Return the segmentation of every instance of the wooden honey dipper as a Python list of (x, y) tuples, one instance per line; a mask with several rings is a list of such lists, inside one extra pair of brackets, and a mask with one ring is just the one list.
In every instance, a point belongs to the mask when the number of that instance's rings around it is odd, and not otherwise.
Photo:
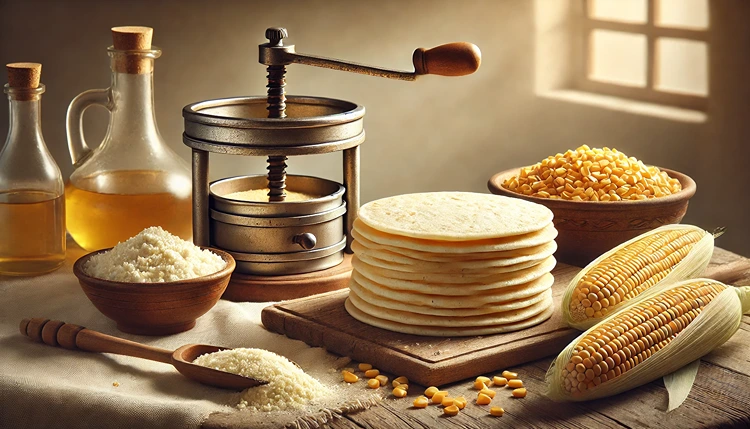
[(182, 375), (204, 384), (227, 389), (240, 390), (265, 384), (269, 382), (197, 365), (193, 361), (200, 355), (229, 349), (210, 345), (189, 344), (172, 351), (145, 345), (131, 341), (111, 336), (76, 325), (54, 320), (39, 318), (23, 319), (20, 324), (21, 333), (35, 341), (52, 346), (68, 349), (102, 353), (110, 353), (136, 357), (156, 361), (173, 365)]

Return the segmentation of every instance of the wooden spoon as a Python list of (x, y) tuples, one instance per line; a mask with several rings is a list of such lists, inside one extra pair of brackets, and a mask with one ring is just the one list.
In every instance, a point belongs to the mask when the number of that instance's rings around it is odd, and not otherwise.
[(183, 375), (200, 383), (226, 389), (240, 390), (265, 384), (269, 381), (259, 380), (198, 365), (192, 362), (200, 355), (229, 349), (210, 345), (189, 344), (181, 347), (174, 351), (153, 347), (108, 335), (79, 326), (58, 321), (41, 318), (23, 319), (20, 324), (20, 332), (35, 341), (72, 350), (79, 350), (103, 353), (110, 353), (136, 357), (171, 364)]

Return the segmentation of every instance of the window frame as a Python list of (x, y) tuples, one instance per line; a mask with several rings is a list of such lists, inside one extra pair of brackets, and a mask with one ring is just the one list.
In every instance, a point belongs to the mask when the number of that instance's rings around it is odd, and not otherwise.
[[(630, 23), (604, 20), (591, 17), (592, 1), (583, 0), (574, 3), (573, 16), (576, 30), (573, 39), (573, 55), (575, 62), (574, 84), (577, 89), (589, 92), (695, 110), (706, 111), (708, 103), (708, 95), (704, 96), (657, 90), (655, 86), (657, 69), (657, 39), (663, 37), (682, 39), (704, 42), (709, 49), (709, 27), (705, 29), (662, 27), (656, 25), (656, 0), (647, 0), (647, 18), (645, 23)], [(645, 35), (646, 39), (646, 83), (645, 87), (623, 85), (614, 83), (597, 81), (590, 78), (592, 53), (591, 46), (591, 33), (597, 29)], [(710, 63), (710, 51), (709, 56), (707, 67)]]

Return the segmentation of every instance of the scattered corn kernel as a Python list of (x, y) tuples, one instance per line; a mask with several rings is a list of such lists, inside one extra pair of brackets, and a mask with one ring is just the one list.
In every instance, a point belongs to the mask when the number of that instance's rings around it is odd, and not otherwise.
[(454, 405), (454, 398), (446, 396), (443, 400), (442, 399), (441, 405), (445, 407), (449, 406)]
[(113, 387), (119, 387), (120, 385), (120, 383), (116, 381), (115, 381), (112, 383)]
[(487, 385), (483, 382), (481, 380), (477, 379), (474, 383), (474, 389), (477, 390), (481, 390), (487, 387)]
[(503, 416), (504, 412), (504, 408), (498, 406), (494, 406), (490, 408), (490, 414), (497, 417)]
[(408, 378), (404, 376), (400, 376), (396, 378), (395, 377), (394, 381), (399, 383), (400, 384), (408, 384), (409, 382)]
[(479, 392), (476, 402), (477, 405), (487, 405), (491, 403), (492, 399), (492, 398), (485, 394)]
[(493, 390), (486, 388), (479, 392), (479, 394), (484, 394), (490, 397), (490, 398), (494, 398), (496, 394), (497, 393)]
[(359, 370), (364, 372), (369, 370), (372, 369), (372, 365), (367, 363), (360, 363), (358, 366)]
[(408, 391), (409, 387), (409, 385), (407, 384), (400, 384), (396, 387), (398, 387), (404, 390)]
[(455, 416), (459, 413), (459, 409), (457, 406), (453, 405), (446, 407), (443, 409), (445, 415), (450, 416)]
[(344, 381), (348, 383), (354, 383), (358, 381), (359, 377), (349, 371), (345, 370), (342, 373)]
[(370, 378), (374, 378), (378, 376), (380, 374), (379, 370), (375, 369), (370, 369), (366, 371), (365, 372), (365, 377)]
[(502, 377), (497, 376), (493, 377), (493, 385), (501, 387), (506, 385), (508, 381), (505, 377)]
[(375, 379), (376, 379), (380, 382), (380, 386), (385, 386), (387, 385), (389, 380), (387, 376), (381, 374), (381, 375), (376, 376)]
[(518, 379), (513, 379), (508, 381), (507, 386), (510, 388), (519, 388), (523, 387), (523, 383), (522, 380)]
[(373, 379), (369, 379), (367, 382), (368, 387), (372, 389), (376, 389), (380, 387), (380, 381), (375, 378), (371, 378)]
[(489, 385), (491, 380), (490, 378), (484, 376), (480, 376), (475, 379), (478, 381), (480, 381), (486, 385)]
[(423, 396), (419, 396), (414, 400), (413, 405), (416, 408), (426, 408), (428, 405), (429, 401), (427, 397)]
[(434, 386), (431, 386), (427, 388), (424, 393), (426, 397), (431, 398), (432, 398), (434, 394), (438, 392), (439, 390), (438, 388)]
[(518, 388), (513, 390), (512, 392), (512, 396), (515, 398), (523, 398), (526, 396), (527, 392), (526, 388), (521, 387), (523, 388)]
[(507, 371), (507, 370), (502, 372), (502, 376), (508, 380), (516, 379), (518, 378), (518, 374), (513, 372)]
[(460, 409), (464, 409), (468, 402), (466, 398), (462, 396), (453, 399), (453, 405), (457, 406)]
[(398, 398), (402, 398), (406, 396), (407, 396), (407, 391), (399, 387), (395, 387), (392, 392), (393, 396), (397, 397)]
[(433, 395), (431, 399), (433, 404), (442, 404), (443, 399), (450, 393), (446, 391), (438, 391)]

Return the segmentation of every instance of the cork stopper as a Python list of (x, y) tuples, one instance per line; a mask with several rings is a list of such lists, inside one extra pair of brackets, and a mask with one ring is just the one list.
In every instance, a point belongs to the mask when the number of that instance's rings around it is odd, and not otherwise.
[(40, 82), (41, 70), (42, 65), (38, 63), (18, 62), (20, 63), (11, 63), (6, 65), (8, 76), (8, 82), (10, 87), (21, 88), (38, 88)]
[[(143, 50), (150, 50), (152, 46), (153, 29), (149, 27), (133, 26), (121, 26), (112, 28), (113, 45), (114, 49), (120, 51)], [(152, 68), (152, 60), (136, 54), (123, 54), (119, 53), (115, 55), (115, 72), (134, 74), (145, 74), (151, 72)]]
[[(20, 63), (10, 63), (6, 65), (8, 76), (8, 86), (11, 88), (18, 88), (35, 89), (39, 87), (40, 83), (41, 69), (42, 65), (38, 63), (18, 62)], [(12, 98), (22, 101), (26, 101), (38, 99), (38, 94), (19, 92)]]

